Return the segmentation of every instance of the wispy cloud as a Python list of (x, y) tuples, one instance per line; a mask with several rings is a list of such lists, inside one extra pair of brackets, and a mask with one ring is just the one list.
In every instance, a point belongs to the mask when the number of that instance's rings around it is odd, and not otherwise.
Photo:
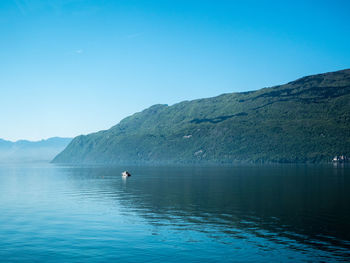
[(130, 39), (139, 37), (145, 34), (143, 33), (136, 33), (128, 35), (127, 34), (126, 38)]
[(27, 11), (26, 13), (27, 6), (26, 8), (26, 1), (18, 0), (14, 0), (14, 2), (22, 15), (26, 15)]
[(79, 54), (83, 54), (81, 53), (85, 52), (81, 49), (79, 49), (75, 51), (75, 53)]
[(61, 1), (47, 0), (43, 1), (43, 0), (39, 1), (35, 0), (13, 0), (13, 1), (19, 10), (22, 15), (25, 15), (29, 13), (34, 10), (46, 9), (55, 14), (58, 15), (62, 13), (62, 8), (73, 0), (59, 0)]

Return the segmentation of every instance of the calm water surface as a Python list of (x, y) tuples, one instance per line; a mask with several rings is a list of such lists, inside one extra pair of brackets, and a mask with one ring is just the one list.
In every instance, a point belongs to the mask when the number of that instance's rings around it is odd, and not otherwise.
[(126, 167), (93, 167), (61, 166), (46, 164), (0, 165), (0, 257), (2, 261), (93, 262), (119, 261), (124, 262), (251, 262), (259, 261), (272, 262), (321, 261), (328, 262), (350, 260), (350, 167), (318, 166), (248, 166), (216, 168), (212, 167), (127, 167), (133, 176), (125, 180), (119, 175)]

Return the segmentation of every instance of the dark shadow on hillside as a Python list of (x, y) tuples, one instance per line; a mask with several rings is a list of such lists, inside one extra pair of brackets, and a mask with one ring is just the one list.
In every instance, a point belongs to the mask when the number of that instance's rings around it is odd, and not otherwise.
[(208, 122), (209, 123), (218, 123), (234, 117), (243, 116), (249, 115), (248, 114), (244, 112), (241, 112), (237, 114), (223, 116), (219, 116), (214, 118), (210, 118), (198, 119), (197, 118), (190, 121), (190, 123), (194, 123), (196, 124)]

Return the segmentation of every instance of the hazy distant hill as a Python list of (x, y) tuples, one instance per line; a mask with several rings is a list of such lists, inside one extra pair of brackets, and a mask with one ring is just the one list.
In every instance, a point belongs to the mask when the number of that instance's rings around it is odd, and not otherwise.
[(0, 139), (0, 162), (21, 162), (44, 161), (50, 161), (69, 144), (72, 139), (70, 138), (64, 138), (54, 137), (46, 140), (36, 141), (35, 142), (31, 141), (21, 140), (14, 142), (4, 140)]
[(53, 162), (76, 163), (230, 163), (245, 161), (250, 162), (328, 162), (336, 154), (350, 155), (350, 70), (333, 72), (305, 77), (284, 85), (249, 92), (225, 94), (216, 97), (182, 102), (172, 106), (162, 105), (155, 105), (143, 111), (126, 118), (111, 129), (75, 138), (64, 151), (55, 158)]

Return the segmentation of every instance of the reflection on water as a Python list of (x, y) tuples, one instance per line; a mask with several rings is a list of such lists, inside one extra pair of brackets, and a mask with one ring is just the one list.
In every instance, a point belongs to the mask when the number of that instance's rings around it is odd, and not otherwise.
[(0, 166), (0, 257), (8, 259), (33, 259), (82, 261), (108, 260), (117, 259), (130, 262), (149, 260), (154, 261), (238, 261), (328, 261), (347, 260), (350, 255), (350, 167), (314, 166), (251, 166), (227, 167), (127, 167), (132, 173), (131, 178), (123, 179), (120, 174), (126, 167), (74, 167), (43, 165), (39, 166)]

